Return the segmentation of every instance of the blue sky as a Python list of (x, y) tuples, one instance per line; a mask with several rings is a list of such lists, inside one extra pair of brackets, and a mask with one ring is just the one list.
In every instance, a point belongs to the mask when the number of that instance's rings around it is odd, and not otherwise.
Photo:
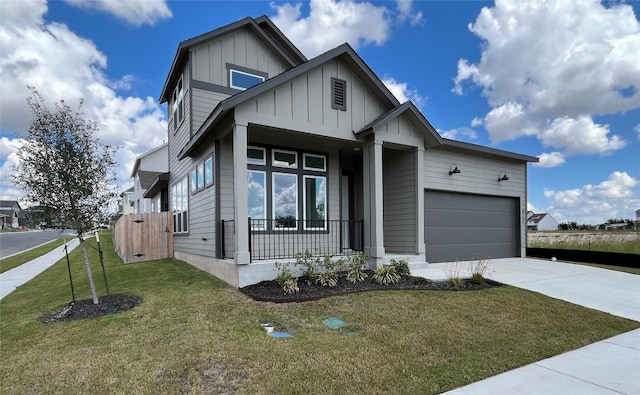
[(159, 105), (158, 98), (179, 42), (248, 16), (268, 15), (309, 59), (347, 41), (401, 101), (412, 100), (442, 136), (539, 157), (540, 164), (529, 164), (528, 205), (535, 212), (550, 212), (559, 222), (600, 223), (610, 218), (633, 218), (640, 202), (640, 2), (558, 1), (387, 1), (379, 2), (320, 0), (311, 2), (110, 0), (22, 1), (0, 1), (0, 182), (2, 199), (19, 199), (23, 194), (10, 182), (11, 167), (16, 161), (16, 152), (32, 118), (26, 103), (27, 85), (34, 85), (51, 104), (62, 98), (69, 104), (85, 98), (84, 112), (99, 123), (101, 141), (120, 145), (118, 176), (122, 188), (132, 186), (130, 172), (136, 157), (166, 141), (166, 105)]

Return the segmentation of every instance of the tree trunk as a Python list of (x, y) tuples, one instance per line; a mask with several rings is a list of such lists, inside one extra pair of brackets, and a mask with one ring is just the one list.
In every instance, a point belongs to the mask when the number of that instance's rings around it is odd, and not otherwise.
[(92, 275), (92, 271), (90, 265), (86, 248), (86, 243), (81, 233), (78, 237), (79, 237), (80, 244), (83, 256), (84, 263), (89, 282), (90, 289), (92, 296), (93, 304), (98, 304), (99, 302), (97, 295), (95, 284)]

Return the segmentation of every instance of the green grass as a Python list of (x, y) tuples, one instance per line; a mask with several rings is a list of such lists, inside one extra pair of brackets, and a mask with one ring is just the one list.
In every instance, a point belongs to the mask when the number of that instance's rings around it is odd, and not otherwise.
[(633, 274), (640, 275), (640, 268), (625, 267), (619, 266), (608, 265), (600, 264), (587, 263), (569, 262), (564, 262), (567, 263), (578, 264), (583, 265), (601, 268), (604, 269), (618, 271)]
[(63, 239), (58, 239), (52, 241), (48, 243), (25, 252), (11, 257), (5, 258), (0, 260), (0, 273), (7, 271), (21, 265), (25, 263), (49, 252), (63, 244)]
[[(640, 327), (639, 323), (508, 286), (473, 292), (384, 291), (356, 294), (297, 304), (257, 303), (221, 281), (181, 261), (171, 259), (125, 265), (113, 254), (109, 232), (101, 236), (111, 293), (139, 294), (143, 303), (128, 312), (95, 319), (42, 325), (38, 317), (71, 301), (65, 262), (60, 262), (0, 301), (2, 352), (0, 368), (1, 393), (67, 393), (71, 387), (77, 393), (213, 393), (276, 394), (353, 393), (436, 394)], [(90, 298), (79, 247), (71, 255), (77, 299)], [(295, 335), (289, 339), (268, 338), (258, 323), (264, 319)], [(344, 330), (331, 330), (321, 323), (321, 316), (338, 316), (351, 325)], [(101, 271), (95, 251), (89, 247), (98, 291), (104, 294)]]

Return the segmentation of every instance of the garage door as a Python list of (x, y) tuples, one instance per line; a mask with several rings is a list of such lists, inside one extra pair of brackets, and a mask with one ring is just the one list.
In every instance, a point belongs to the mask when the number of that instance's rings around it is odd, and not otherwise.
[(499, 258), (519, 256), (519, 218), (516, 198), (501, 197), (434, 191), (426, 190), (425, 195), (425, 232), (426, 254), (427, 262), (438, 262), (492, 258)]

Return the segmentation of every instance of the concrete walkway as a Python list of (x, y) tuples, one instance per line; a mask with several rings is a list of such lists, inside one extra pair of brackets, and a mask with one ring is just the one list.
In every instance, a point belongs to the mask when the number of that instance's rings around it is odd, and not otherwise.
[[(11, 293), (18, 287), (26, 283), (44, 271), (58, 261), (65, 257), (64, 245), (56, 248), (48, 253), (12, 269), (0, 274), (0, 300)], [(79, 245), (79, 241), (76, 237), (67, 242), (67, 248), (69, 252)]]
[[(550, 358), (447, 392), (451, 395), (480, 394), (640, 394), (640, 333), (639, 329)], [(525, 258), (492, 259), (488, 278), (517, 287), (541, 293), (552, 297), (640, 322), (640, 276), (587, 266)], [(447, 278), (447, 264), (429, 264), (429, 268), (412, 270), (413, 275), (438, 280)], [(469, 266), (469, 261), (460, 264)]]

